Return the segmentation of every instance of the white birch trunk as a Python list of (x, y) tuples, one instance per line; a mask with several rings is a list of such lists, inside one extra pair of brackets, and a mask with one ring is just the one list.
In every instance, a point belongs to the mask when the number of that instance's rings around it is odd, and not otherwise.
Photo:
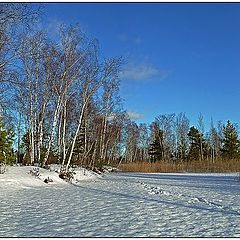
[(63, 125), (62, 136), (62, 140), (63, 154), (62, 165), (63, 167), (66, 159), (66, 142), (65, 138), (66, 130), (66, 101), (64, 102), (63, 111)]
[(37, 159), (40, 153), (37, 151), (39, 150), (38, 145), (39, 145), (38, 142), (39, 141), (37, 133), (38, 132), (37, 115), (37, 110), (38, 94), (39, 77), (39, 68), (37, 60), (36, 63), (36, 76), (34, 92), (34, 129), (33, 127), (34, 131), (34, 136), (35, 140), (34, 145), (35, 152), (34, 154), (34, 158), (37, 157)]
[(29, 137), (30, 143), (30, 147), (31, 145), (30, 152), (30, 164), (32, 165), (34, 162), (35, 151), (34, 144), (34, 134), (33, 117), (33, 100), (32, 91), (32, 87), (31, 78), (29, 81), (29, 87), (30, 103), (30, 122), (29, 120), (30, 126), (30, 139)]
[(68, 160), (66, 167), (66, 171), (68, 171), (69, 165), (71, 161), (76, 141), (80, 128), (82, 124), (83, 119), (85, 111), (86, 108), (89, 101), (91, 97), (101, 85), (101, 83), (100, 83), (96, 85), (92, 90), (88, 92), (88, 88), (87, 87), (83, 95), (83, 103), (79, 117), (78, 125), (73, 139), (71, 148)]
[(104, 160), (105, 145), (106, 137), (107, 122), (107, 118), (105, 114), (104, 118), (103, 123), (102, 135), (101, 133), (102, 137), (101, 135), (101, 143), (100, 148), (101, 146), (100, 153), (100, 159), (103, 160)]
[(66, 171), (68, 170), (70, 162), (72, 158), (73, 152), (75, 145), (76, 141), (80, 128), (81, 127), (84, 113), (87, 103), (87, 102), (86, 100), (83, 104), (80, 114), (78, 124), (73, 140), (69, 156), (68, 161), (66, 167)]
[(38, 163), (42, 162), (41, 161), (41, 149), (43, 142), (43, 122), (45, 114), (45, 113), (47, 102), (45, 101), (43, 105), (42, 111), (42, 115), (40, 120), (39, 123), (38, 128), (38, 132), (39, 140), (37, 144), (38, 152)]
[(51, 147), (51, 146), (53, 139), (55, 131), (56, 125), (57, 127), (57, 123), (60, 107), (61, 103), (61, 99), (60, 96), (59, 96), (56, 108), (54, 112), (54, 117), (51, 131), (49, 140), (46, 154), (45, 155), (43, 162), (43, 165), (44, 167), (48, 159)]
[(62, 133), (61, 129), (62, 131), (62, 126), (63, 112), (61, 111), (59, 119), (58, 134), (58, 142), (57, 140), (58, 146), (58, 154), (57, 159), (58, 157), (58, 163), (60, 160), (61, 153), (62, 143), (62, 138), (61, 131)]

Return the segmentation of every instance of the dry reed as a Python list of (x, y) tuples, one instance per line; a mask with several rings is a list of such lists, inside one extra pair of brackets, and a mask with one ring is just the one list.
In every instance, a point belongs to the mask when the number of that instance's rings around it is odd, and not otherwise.
[(131, 172), (143, 172), (147, 173), (154, 172), (162, 172), (166, 173), (181, 172), (220, 172), (218, 173), (225, 172), (239, 172), (240, 170), (240, 161), (237, 159), (225, 160), (219, 159), (221, 160), (215, 160), (214, 162), (210, 161), (197, 161), (181, 162), (163, 161), (159, 161), (154, 163), (144, 162), (138, 162), (122, 164), (120, 167), (121, 170)]

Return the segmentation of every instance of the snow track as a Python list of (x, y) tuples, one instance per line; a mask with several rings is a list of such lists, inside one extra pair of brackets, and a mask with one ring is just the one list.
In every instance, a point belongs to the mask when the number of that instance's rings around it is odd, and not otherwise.
[[(225, 206), (213, 201), (208, 200), (202, 197), (197, 196), (193, 196), (184, 194), (177, 192), (170, 192), (166, 190), (162, 189), (162, 187), (156, 186), (152, 186), (147, 184), (143, 182), (139, 182), (142, 187), (150, 194), (160, 195), (164, 195), (168, 197), (170, 200), (179, 199), (184, 202), (191, 204), (195, 204), (196, 205), (198, 203), (210, 206), (214, 208), (221, 209), (226, 212), (240, 215), (240, 210), (236, 210), (229, 206)], [(222, 200), (217, 200), (220, 202), (222, 202)]]

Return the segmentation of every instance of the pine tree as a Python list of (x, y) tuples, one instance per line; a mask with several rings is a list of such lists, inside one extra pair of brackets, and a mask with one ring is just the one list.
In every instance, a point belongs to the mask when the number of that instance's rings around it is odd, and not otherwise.
[(223, 148), (221, 149), (223, 158), (227, 158), (231, 159), (239, 157), (239, 143), (237, 130), (235, 126), (228, 120), (226, 125), (223, 128), (223, 136), (224, 134), (223, 143)]
[(148, 151), (149, 157), (150, 155), (150, 160), (151, 162), (155, 162), (161, 158), (160, 149), (159, 147), (160, 145), (158, 140), (154, 140), (150, 145)]
[(14, 162), (15, 160), (15, 158), (12, 146), (13, 144), (13, 131), (9, 129), (5, 129), (3, 126), (2, 121), (2, 119), (0, 119), (0, 163), (10, 164)]
[(164, 148), (163, 144), (164, 134), (163, 129), (162, 131), (156, 123), (153, 123), (151, 127), (152, 135), (152, 141), (149, 147), (148, 152), (148, 153), (150, 157), (151, 162), (155, 162), (160, 160), (164, 160)]
[(207, 154), (207, 145), (206, 141), (203, 137), (203, 134), (200, 133), (198, 129), (193, 126), (194, 127), (191, 127), (189, 131), (188, 136), (190, 143), (190, 149), (188, 155), (188, 159), (191, 160), (200, 160), (201, 158), (201, 145), (202, 143), (203, 155), (205, 155)]

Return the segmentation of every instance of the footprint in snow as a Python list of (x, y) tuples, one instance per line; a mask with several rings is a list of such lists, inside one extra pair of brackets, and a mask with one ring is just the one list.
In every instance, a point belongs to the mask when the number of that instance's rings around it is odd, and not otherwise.
[[(140, 182), (144, 189), (148, 191), (149, 194), (154, 195), (158, 195), (162, 194), (168, 196), (174, 196), (178, 198), (181, 198), (184, 202), (184, 198), (188, 198), (188, 200), (186, 199), (185, 201), (190, 204), (202, 203), (215, 208), (220, 209), (224, 211), (229, 211), (235, 213), (240, 214), (240, 210), (235, 210), (229, 207), (221, 205), (221, 204), (210, 201), (209, 201), (206, 199), (200, 197), (190, 196), (183, 194), (175, 194), (177, 193), (172, 194), (169, 192), (154, 186), (148, 186), (150, 185), (143, 183), (145, 182)], [(222, 202), (222, 200), (217, 200), (220, 202)]]

